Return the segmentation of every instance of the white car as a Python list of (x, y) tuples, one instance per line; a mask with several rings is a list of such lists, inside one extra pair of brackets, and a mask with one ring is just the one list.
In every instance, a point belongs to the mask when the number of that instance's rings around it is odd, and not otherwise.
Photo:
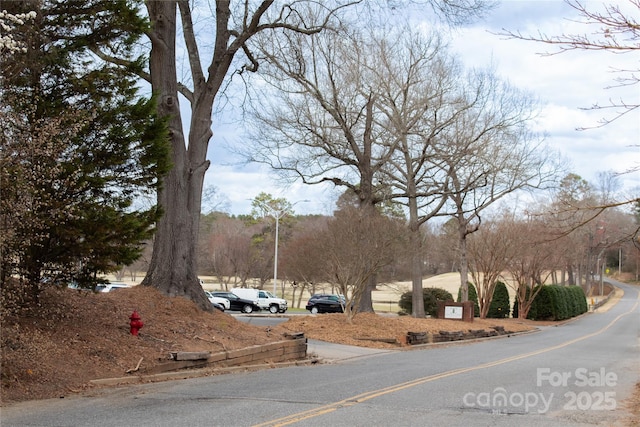
[(251, 300), (263, 310), (267, 310), (273, 314), (287, 312), (288, 304), (285, 299), (278, 298), (269, 292), (264, 290), (248, 288), (232, 288), (231, 292), (244, 299)]
[(220, 297), (215, 296), (209, 291), (205, 290), (205, 294), (206, 294), (210, 302), (213, 303), (219, 304), (223, 306), (225, 310), (229, 310), (230, 308), (230, 302), (228, 299)]
[(110, 283), (106, 284), (100, 284), (96, 285), (95, 290), (95, 292), (99, 292), (102, 293), (107, 292), (111, 292), (120, 289), (130, 288), (130, 286), (125, 284), (119, 283)]

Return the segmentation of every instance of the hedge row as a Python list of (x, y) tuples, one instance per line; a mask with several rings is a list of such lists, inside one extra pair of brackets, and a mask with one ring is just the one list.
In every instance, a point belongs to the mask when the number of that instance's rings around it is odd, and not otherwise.
[(577, 316), (587, 311), (588, 307), (585, 295), (583, 289), (579, 286), (544, 285), (533, 301), (532, 305), (527, 317), (533, 320), (562, 320)]
[[(562, 320), (577, 316), (587, 311), (588, 307), (583, 289), (579, 286), (544, 285), (535, 298), (527, 317), (533, 320)], [(509, 297), (505, 284), (497, 281), (488, 316), (497, 318), (508, 317), (509, 309)], [(423, 297), (425, 314), (435, 317), (437, 313), (437, 301), (454, 300), (449, 292), (440, 288), (423, 288)], [(401, 314), (412, 314), (412, 295), (410, 291), (402, 294), (399, 303)], [(478, 310), (477, 293), (473, 285), (469, 283), (469, 300), (474, 302), (474, 311)], [(518, 305), (516, 300), (513, 309), (513, 317), (518, 318)], [(458, 300), (460, 300), (460, 290)]]

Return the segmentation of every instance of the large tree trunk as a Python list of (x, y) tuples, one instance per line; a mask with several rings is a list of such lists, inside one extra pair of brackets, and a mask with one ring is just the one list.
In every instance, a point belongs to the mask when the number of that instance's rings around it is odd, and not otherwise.
[(423, 290), (422, 281), (422, 237), (420, 234), (420, 228), (418, 222), (417, 200), (413, 197), (409, 202), (409, 226), (410, 234), (409, 238), (410, 246), (411, 268), (412, 284), (412, 316), (416, 318), (425, 318)]
[(469, 300), (468, 285), (468, 269), (467, 246), (467, 222), (458, 218), (459, 224), (459, 258), (460, 280), (461, 298), (461, 302), (465, 302)]
[[(360, 190), (358, 195), (359, 199), (359, 207), (368, 215), (378, 215), (375, 206), (376, 200), (375, 200), (373, 180), (374, 172), (372, 166), (372, 147), (371, 132), (373, 113), (373, 101), (371, 98), (367, 104), (367, 118), (365, 126), (366, 129), (363, 138), (363, 146), (358, 167), (360, 171)], [(373, 274), (370, 278), (359, 300), (358, 307), (358, 312), (374, 312), (372, 296), (372, 291), (376, 289), (377, 283), (377, 275)], [(370, 231), (375, 233), (375, 230)]]
[[(197, 275), (196, 247), (200, 215), (201, 192), (205, 168), (194, 166), (188, 157), (181, 120), (178, 98), (178, 87), (175, 60), (176, 20), (176, 1), (148, 1), (147, 6), (153, 27), (151, 36), (152, 48), (150, 55), (150, 67), (153, 93), (158, 96), (158, 110), (161, 117), (170, 117), (169, 127), (172, 149), (173, 168), (165, 178), (162, 188), (158, 195), (158, 205), (163, 211), (163, 216), (158, 222), (152, 257), (148, 272), (141, 285), (155, 287), (165, 294), (172, 296), (184, 296), (196, 302), (202, 309), (210, 310), (211, 306), (199, 282)], [(192, 129), (192, 135), (197, 131)]]
[(373, 274), (373, 276), (369, 278), (366, 288), (362, 293), (359, 299), (358, 308), (357, 312), (367, 312), (371, 313), (375, 312), (373, 308), (372, 291), (376, 289), (377, 283), (377, 276)]
[[(377, 287), (377, 274), (373, 274), (368, 280), (358, 299), (358, 307), (357, 312), (362, 313), (366, 312), (369, 313), (374, 313), (372, 293)], [(363, 209), (367, 209), (371, 211), (369, 214), (374, 215), (378, 214), (375, 211), (371, 202), (367, 200), (360, 208)], [(371, 230), (372, 234), (376, 230)]]

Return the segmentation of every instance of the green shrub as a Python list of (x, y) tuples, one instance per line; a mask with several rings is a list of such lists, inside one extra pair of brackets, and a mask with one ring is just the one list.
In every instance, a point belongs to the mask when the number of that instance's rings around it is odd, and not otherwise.
[(502, 281), (497, 281), (494, 290), (493, 296), (487, 314), (487, 318), (507, 318), (510, 313), (510, 299), (508, 291), (506, 286)]
[(563, 289), (566, 294), (567, 300), (568, 318), (574, 317), (580, 314), (578, 307), (578, 302), (574, 294), (570, 288), (565, 286)]
[(584, 313), (588, 311), (588, 306), (586, 298), (584, 291), (580, 286), (573, 285), (568, 287), (572, 295), (573, 301), (575, 302), (576, 310), (576, 314), (574, 315), (579, 315)]
[[(588, 309), (584, 292), (580, 286), (545, 285), (536, 296), (529, 311), (528, 318), (535, 320), (563, 320), (577, 316), (587, 311)], [(517, 308), (514, 304), (514, 317), (517, 316)]]
[[(433, 317), (437, 316), (438, 301), (453, 301), (452, 295), (444, 289), (440, 288), (423, 288), (423, 297), (425, 314)], [(408, 314), (412, 313), (412, 292), (410, 291), (402, 294), (398, 304), (403, 311)]]
[(527, 317), (528, 319), (537, 320), (553, 320), (555, 316), (553, 309), (554, 305), (552, 302), (556, 297), (555, 290), (547, 286), (542, 286), (532, 303)]
[(572, 305), (570, 292), (566, 286), (554, 285), (550, 285), (556, 287), (557, 287), (560, 297), (559, 301), (561, 313), (563, 317), (556, 320), (562, 320), (567, 319), (573, 317), (572, 312)]
[(583, 288), (579, 286), (575, 286), (575, 291), (576, 295), (579, 295), (579, 302), (580, 312), (581, 314), (587, 312), (589, 308), (588, 307), (587, 299)]
[(552, 296), (552, 298), (550, 302), (551, 306), (550, 308), (553, 314), (552, 320), (561, 320), (565, 319), (569, 317), (569, 313), (566, 294), (565, 290), (561, 287), (557, 285), (549, 285), (544, 288), (548, 288)]
[[(480, 317), (480, 310), (478, 300), (477, 291), (475, 287), (472, 283), (468, 282), (468, 299), (474, 303), (474, 317)], [(458, 291), (457, 302), (461, 302), (462, 296), (462, 287), (460, 287)]]

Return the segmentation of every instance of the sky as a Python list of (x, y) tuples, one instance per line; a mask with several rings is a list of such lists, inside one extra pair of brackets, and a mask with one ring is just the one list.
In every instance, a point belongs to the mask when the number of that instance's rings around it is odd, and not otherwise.
[[(568, 173), (574, 173), (595, 184), (599, 173), (610, 171), (620, 172), (640, 167), (640, 110), (603, 127), (595, 128), (601, 118), (613, 118), (613, 112), (587, 110), (594, 104), (607, 105), (610, 99), (617, 101), (621, 99), (636, 103), (640, 103), (640, 85), (614, 89), (616, 75), (614, 69), (640, 69), (638, 51), (621, 55), (595, 51), (575, 51), (549, 56), (540, 54), (554, 50), (553, 46), (519, 40), (509, 39), (497, 34), (503, 29), (527, 35), (547, 34), (552, 35), (589, 33), (595, 29), (577, 22), (577, 13), (561, 0), (505, 0), (483, 20), (457, 30), (451, 34), (451, 47), (459, 59), (468, 67), (493, 67), (499, 76), (538, 99), (543, 107), (533, 129), (544, 134), (547, 145), (561, 154)], [(294, 211), (299, 214), (331, 214), (339, 191), (329, 187), (310, 186), (301, 184), (285, 185), (277, 181), (267, 168), (257, 165), (242, 165), (226, 147), (239, 139), (237, 124), (214, 125), (208, 156), (212, 163), (205, 177), (205, 186), (215, 186), (226, 201), (225, 210), (235, 215), (250, 214), (251, 200), (261, 192), (266, 192), (277, 198), (282, 197), (295, 204)], [(620, 180), (625, 193), (640, 188), (640, 172), (620, 175)], [(602, 2), (587, 0), (588, 8), (599, 8)], [(629, 0), (619, 0), (623, 8)], [(635, 7), (635, 19), (640, 19)]]

